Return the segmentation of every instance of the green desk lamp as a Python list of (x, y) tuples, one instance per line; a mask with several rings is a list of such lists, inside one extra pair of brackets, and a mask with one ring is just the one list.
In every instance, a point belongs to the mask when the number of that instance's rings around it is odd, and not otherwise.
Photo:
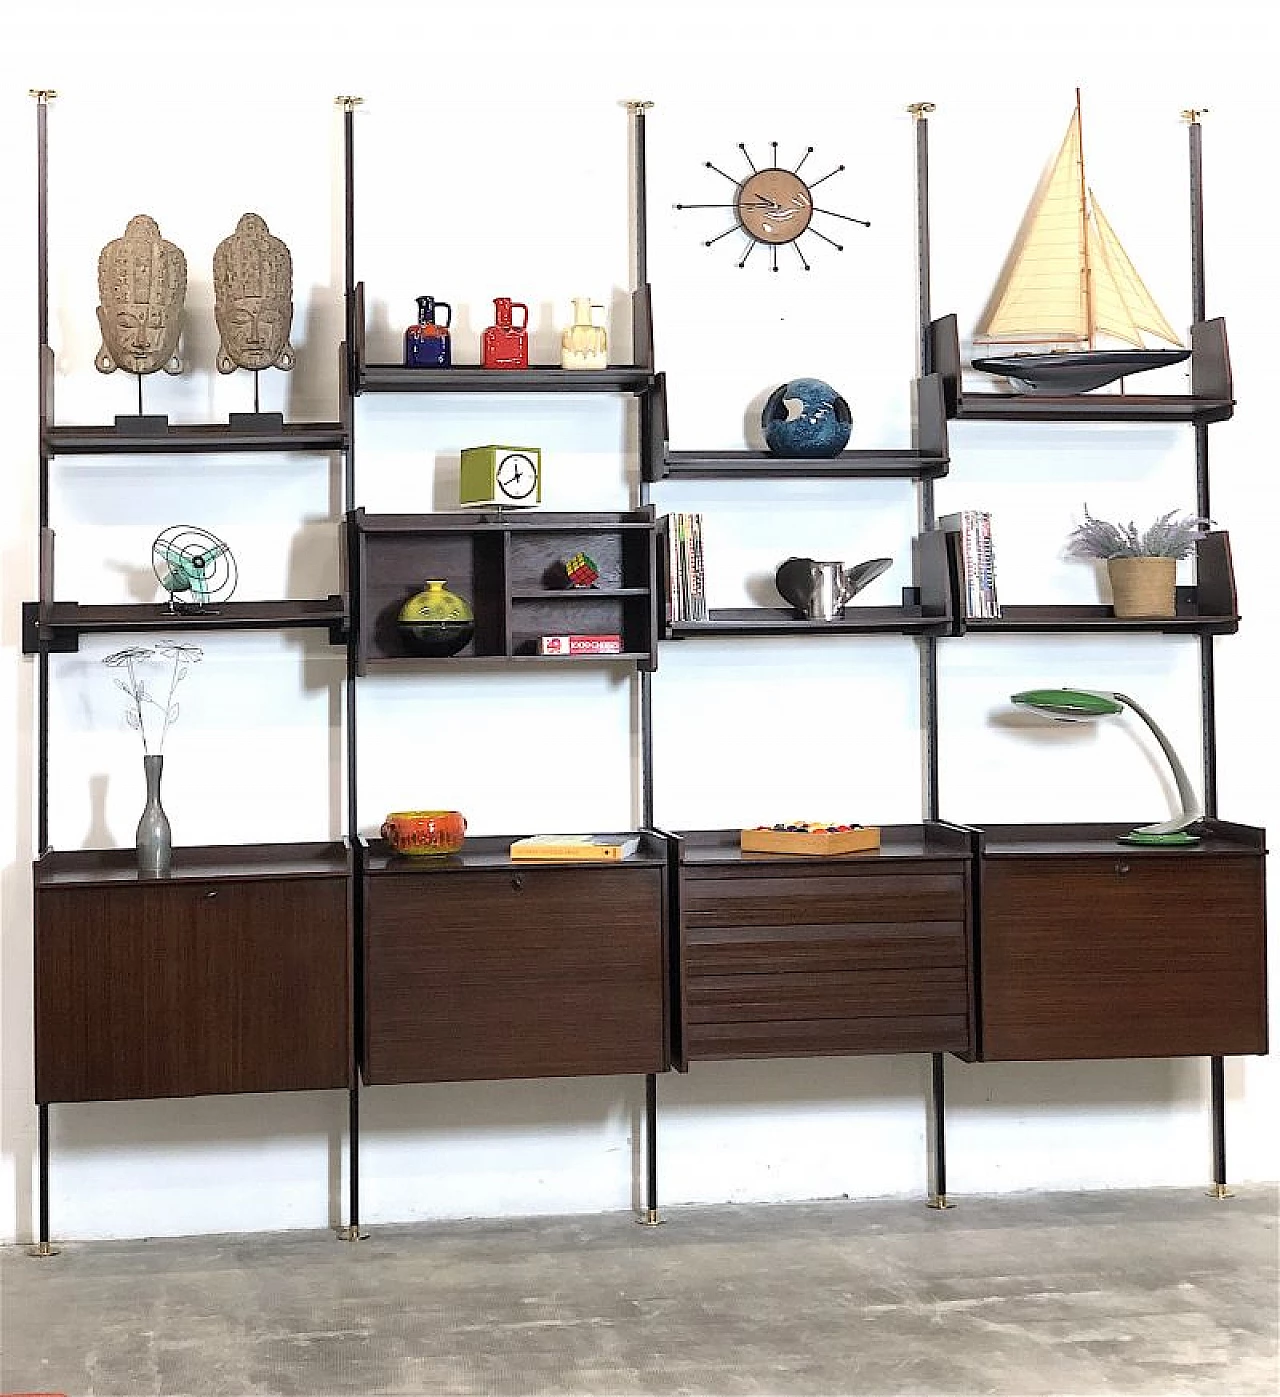
[(1171, 765), (1181, 806), (1181, 813), (1174, 819), (1140, 827), (1119, 838), (1122, 843), (1172, 847), (1192, 845), (1199, 842), (1198, 836), (1187, 832), (1187, 828), (1201, 818), (1203, 814), (1184, 767), (1165, 734), (1150, 715), (1133, 698), (1121, 693), (1062, 688), (1029, 690), (1011, 695), (1011, 702), (1036, 710), (1060, 721), (1073, 722), (1120, 714), (1125, 708), (1131, 709), (1147, 724)]

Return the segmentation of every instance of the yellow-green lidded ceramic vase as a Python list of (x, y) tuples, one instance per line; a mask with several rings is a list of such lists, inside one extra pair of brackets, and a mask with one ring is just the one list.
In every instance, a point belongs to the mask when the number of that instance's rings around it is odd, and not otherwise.
[(430, 657), (445, 657), (455, 655), (471, 642), (474, 632), (474, 614), (468, 602), (458, 595), (448, 590), (444, 580), (427, 580), (422, 591), (407, 599), (398, 613), (397, 624), (406, 649), (413, 654)]

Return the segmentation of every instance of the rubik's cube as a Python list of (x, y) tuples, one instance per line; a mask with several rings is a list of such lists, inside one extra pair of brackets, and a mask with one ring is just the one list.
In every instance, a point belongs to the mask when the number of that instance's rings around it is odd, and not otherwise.
[(585, 552), (580, 551), (564, 560), (564, 568), (570, 584), (575, 587), (587, 587), (592, 585), (599, 579), (599, 569), (594, 560)]

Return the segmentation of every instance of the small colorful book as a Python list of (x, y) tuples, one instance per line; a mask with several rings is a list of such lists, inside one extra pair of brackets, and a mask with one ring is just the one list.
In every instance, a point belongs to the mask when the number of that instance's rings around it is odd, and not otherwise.
[(525, 837), (512, 842), (509, 855), (514, 859), (539, 860), (565, 860), (620, 861), (639, 850), (640, 835), (625, 835), (621, 836), (577, 834), (573, 835), (541, 835)]

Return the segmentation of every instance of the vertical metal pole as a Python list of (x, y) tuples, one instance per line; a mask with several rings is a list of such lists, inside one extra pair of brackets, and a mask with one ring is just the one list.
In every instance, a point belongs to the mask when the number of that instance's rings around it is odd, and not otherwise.
[[(917, 254), (920, 331), (918, 355), (918, 373), (922, 376), (928, 367), (928, 345), (931, 316), (928, 115), (936, 109), (932, 102), (915, 102), (908, 107), (915, 124)], [(937, 642), (933, 636), (920, 638), (920, 697), (924, 747), (924, 803), (927, 820), (940, 819), (939, 764), (939, 714), (937, 694)], [(942, 1053), (932, 1053), (928, 1099), (929, 1193), (928, 1206), (939, 1210), (950, 1207), (946, 1195), (945, 1106), (945, 1062)], [(920, 482), (919, 505), (919, 527), (922, 534), (936, 526), (933, 480), (926, 478)]]
[(30, 1256), (42, 1258), (58, 1255), (58, 1249), (50, 1246), (49, 1229), (49, 1128), (48, 1104), (42, 1103), (37, 1106), (38, 1166), (38, 1242), (27, 1250)]
[(643, 1225), (656, 1226), (662, 1222), (658, 1214), (657, 1183), (657, 1107), (656, 1103), (657, 1083), (656, 1074), (646, 1074), (645, 1085), (645, 1154), (646, 1194), (645, 1209), (637, 1221)]
[[(352, 532), (345, 522), (355, 503), (355, 481), (354, 400), (357, 388), (355, 357), (355, 283), (354, 110), (363, 99), (349, 95), (336, 98), (343, 111), (344, 195), (344, 275), (346, 348), (343, 386), (348, 439), (345, 453), (342, 503), (348, 580), (356, 577)], [(357, 671), (358, 619), (349, 594), (345, 690), (346, 812), (347, 839), (352, 850), (356, 850), (358, 833), (357, 768)], [(367, 1235), (360, 1230), (359, 1170), (360, 1150), (359, 1096), (360, 1086), (358, 1056), (354, 1078), (348, 1088), (348, 1225), (342, 1236), (353, 1242)], [(353, 870), (358, 882), (353, 890), (353, 981), (352, 988), (356, 1041), (362, 1041), (363, 989), (363, 920), (361, 870), (358, 857)]]
[(645, 111), (654, 105), (650, 100), (637, 99), (626, 102), (632, 116), (633, 136), (633, 173), (636, 220), (635, 225), (635, 288), (647, 285), (647, 184), (646, 180)]
[[(48, 169), (47, 118), (49, 101), (57, 95), (52, 89), (31, 89), (30, 94), (36, 101), (37, 182), (37, 220), (38, 420), (40, 425), (37, 554), (39, 559), (40, 610), (53, 599), (45, 594), (47, 579), (44, 552), (45, 531), (49, 524), (49, 460), (46, 433), (50, 396), (48, 261)], [(37, 668), (37, 856), (43, 854), (49, 843), (49, 659), (46, 637), (40, 635)], [(44, 1258), (57, 1254), (50, 1244), (49, 1207), (49, 1104), (40, 1102), (37, 1107), (37, 1241), (30, 1254)]]
[(934, 1052), (931, 1059), (929, 1135), (930, 1158), (928, 1207), (940, 1210), (954, 1206), (947, 1200), (945, 1133), (945, 1058), (943, 1054)]
[[(1199, 119), (1206, 109), (1187, 109), (1182, 114), (1188, 125), (1192, 314), (1194, 323), (1204, 322), (1207, 307), (1204, 239), (1202, 130)], [(1218, 814), (1218, 777), (1217, 768), (1215, 663), (1212, 636), (1199, 637), (1203, 766), (1204, 770), (1204, 810), (1211, 817)], [(1226, 1181), (1225, 1094), (1224, 1058), (1210, 1058), (1212, 1167), (1214, 1172), (1209, 1196), (1224, 1199), (1232, 1196)], [(1194, 424), (1197, 514), (1211, 518), (1211, 498), (1209, 478), (1209, 438), (1207, 424)]]

